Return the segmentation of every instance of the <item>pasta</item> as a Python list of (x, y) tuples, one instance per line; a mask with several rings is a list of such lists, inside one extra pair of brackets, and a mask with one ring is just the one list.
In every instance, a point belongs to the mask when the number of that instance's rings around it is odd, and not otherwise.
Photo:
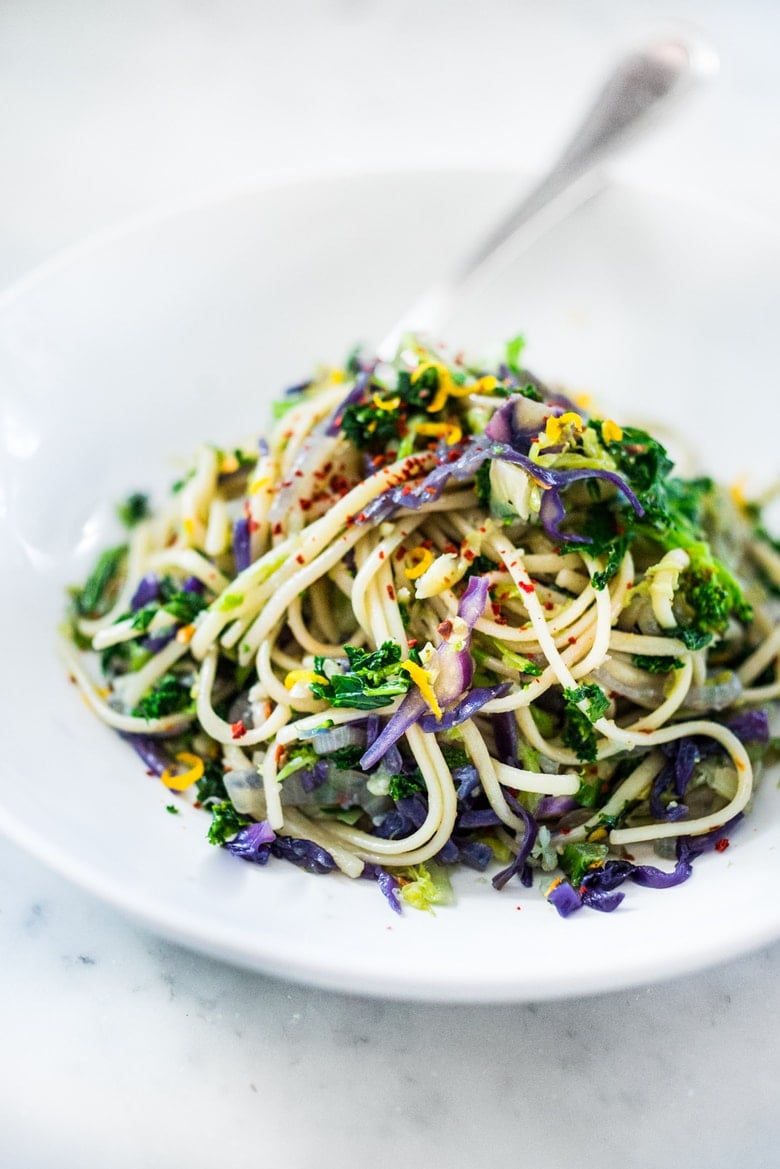
[[(646, 432), (595, 416), (525, 371), (517, 337), (494, 373), (433, 350), (409, 336), (392, 364), (352, 357), (343, 370), (323, 370), (277, 403), (275, 427), (253, 450), (200, 449), (190, 473), (158, 510), (137, 494), (123, 508), (130, 540), (104, 553), (83, 588), (74, 592), (64, 648), (71, 672), (96, 714), (129, 740), (166, 786), (212, 812), (210, 840), (257, 864), (280, 856), (308, 870), (374, 878), (395, 909), (403, 901), (425, 908), (449, 899), (448, 868), (504, 866), (492, 876), (496, 889), (515, 878), (527, 886), (540, 871), (547, 897), (564, 917), (577, 908), (615, 909), (625, 881), (662, 888), (686, 879), (699, 852), (727, 847), (729, 831), (750, 805), (758, 768), (772, 748), (765, 705), (780, 696), (780, 636), (774, 600), (780, 589), (780, 551), (763, 524), (762, 509), (704, 479), (675, 479), (665, 448)], [(648, 841), (674, 868), (639, 862), (627, 849)]]

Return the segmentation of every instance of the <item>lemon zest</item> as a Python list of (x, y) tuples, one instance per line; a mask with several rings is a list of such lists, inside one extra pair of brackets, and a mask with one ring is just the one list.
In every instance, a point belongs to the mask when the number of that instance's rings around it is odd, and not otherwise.
[(296, 669), (289, 672), (284, 679), (284, 685), (287, 690), (291, 689), (299, 682), (306, 682), (308, 685), (314, 682), (325, 685), (329, 682), (327, 678), (312, 671), (301, 669)]
[(572, 411), (568, 411), (559, 416), (550, 416), (547, 420), (545, 430), (546, 438), (551, 442), (555, 443), (559, 441), (566, 427), (570, 426), (578, 433), (582, 433), (584, 426), (583, 420), (578, 413)]
[(404, 570), (406, 578), (413, 580), (423, 575), (432, 564), (434, 560), (434, 556), (432, 551), (421, 546), (418, 546), (410, 551), (407, 557), (407, 565)]
[(176, 762), (186, 767), (185, 771), (173, 775), (167, 768), (160, 774), (160, 780), (167, 788), (177, 791), (183, 791), (199, 780), (204, 774), (204, 762), (199, 756), (183, 751), (175, 756)]
[(623, 437), (623, 431), (621, 427), (612, 420), (606, 420), (602, 426), (602, 437), (605, 443), (620, 442)]
[(429, 413), (437, 412), (443, 408), (449, 395), (453, 392), (454, 385), (450, 371), (443, 363), (436, 361), (421, 362), (411, 374), (411, 384), (415, 384), (428, 369), (435, 369), (438, 375), (437, 391), (433, 399), (426, 408)]
[(374, 394), (372, 398), (374, 405), (379, 409), (388, 412), (395, 410), (400, 406), (401, 400), (399, 396), (384, 400)]
[(427, 705), (438, 720), (442, 717), (442, 711), (432, 685), (431, 672), (409, 659), (401, 663), (401, 668), (407, 672), (418, 687)]
[(248, 490), (250, 494), (255, 494), (263, 487), (269, 483), (269, 477), (267, 476), (255, 480), (250, 484)]
[(597, 842), (607, 838), (608, 834), (607, 830), (602, 826), (595, 828), (587, 838), (589, 842)]
[(453, 445), (460, 441), (462, 437), (462, 431), (460, 426), (455, 423), (422, 423), (416, 426), (417, 433), (427, 436), (441, 437), (446, 440), (447, 445)]

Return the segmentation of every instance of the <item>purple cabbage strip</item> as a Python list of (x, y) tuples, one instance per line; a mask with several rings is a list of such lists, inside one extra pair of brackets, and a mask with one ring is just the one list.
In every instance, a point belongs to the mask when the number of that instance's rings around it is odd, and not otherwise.
[(565, 814), (579, 806), (576, 800), (570, 796), (542, 796), (536, 806), (535, 813), (537, 820), (542, 819), (556, 818)]
[(512, 877), (517, 874), (522, 884), (527, 887), (531, 887), (533, 879), (530, 867), (527, 863), (528, 857), (536, 841), (538, 830), (534, 817), (508, 792), (504, 790), (505, 799), (513, 812), (524, 821), (524, 835), (517, 854), (506, 868), (494, 876), (492, 880), (493, 887), (500, 891)]
[(306, 792), (311, 792), (324, 784), (328, 777), (328, 763), (325, 759), (316, 761), (312, 768), (303, 769), (295, 773), (298, 778), (302, 788)]
[(399, 885), (397, 879), (378, 865), (366, 862), (361, 877), (367, 879), (374, 880), (393, 911), (399, 915), (403, 912), (398, 896)]
[(238, 834), (224, 846), (228, 852), (253, 863), (262, 864), (267, 863), (270, 852), (270, 846), (277, 838), (267, 821), (262, 821), (249, 824), (239, 830)]
[(562, 881), (553, 888), (547, 896), (547, 900), (554, 906), (560, 916), (565, 918), (583, 907), (583, 900), (568, 881)]
[(517, 722), (514, 711), (504, 711), (493, 715), (492, 719), (497, 757), (502, 763), (512, 766), (518, 766), (518, 731)]
[(119, 732), (121, 738), (130, 744), (150, 771), (159, 777), (170, 765), (170, 761), (160, 749), (158, 737), (147, 735), (125, 732)]
[(153, 654), (156, 654), (172, 641), (175, 635), (175, 630), (171, 628), (157, 635), (151, 635), (141, 640), (140, 644), (142, 648)]
[(740, 714), (726, 721), (724, 725), (736, 735), (742, 742), (768, 743), (770, 736), (770, 732), (768, 716), (766, 710), (752, 710)]
[(279, 836), (270, 845), (270, 852), (276, 857), (287, 860), (313, 874), (323, 874), (333, 871), (336, 867), (333, 857), (322, 847), (307, 839)]
[(418, 720), (418, 724), (425, 733), (448, 730), (471, 718), (489, 701), (505, 696), (511, 688), (511, 683), (506, 682), (490, 686), (475, 688), (469, 692), (463, 700), (443, 713), (441, 720), (431, 713), (426, 715)]
[(233, 526), (232, 544), (236, 573), (244, 571), (251, 564), (250, 531), (249, 520), (242, 516), (236, 520)]
[(487, 843), (477, 840), (469, 840), (459, 843), (461, 862), (483, 873), (493, 859), (493, 851)]
[(639, 517), (644, 516), (644, 510), (639, 500), (625, 479), (616, 472), (594, 468), (580, 468), (565, 470), (557, 470), (539, 465), (507, 443), (491, 442), (483, 435), (472, 439), (450, 453), (458, 451), (458, 457), (437, 466), (421, 480), (413, 484), (392, 488), (377, 497), (363, 509), (357, 523), (382, 522), (400, 508), (417, 510), (425, 503), (439, 498), (450, 477), (460, 481), (470, 478), (486, 459), (498, 459), (522, 466), (544, 489), (540, 511), (540, 520), (552, 539), (573, 543), (591, 543), (590, 538), (561, 532), (559, 525), (565, 517), (565, 508), (559, 492), (575, 481), (589, 479), (600, 479), (612, 484), (624, 495)]
[(205, 589), (203, 582), (198, 578), (194, 576), (189, 576), (184, 581), (182, 585), (182, 590), (188, 592), (202, 594)]
[(146, 605), (158, 599), (160, 591), (159, 580), (156, 574), (149, 573), (142, 577), (130, 602), (130, 608), (133, 613), (137, 612)]
[(452, 771), (452, 776), (454, 781), (457, 785), (457, 798), (460, 803), (471, 796), (479, 785), (479, 776), (476, 768), (471, 764), (467, 764)]
[(456, 829), (460, 831), (469, 829), (499, 826), (503, 823), (501, 819), (491, 807), (486, 809), (478, 809), (466, 810), (459, 815), (456, 821)]

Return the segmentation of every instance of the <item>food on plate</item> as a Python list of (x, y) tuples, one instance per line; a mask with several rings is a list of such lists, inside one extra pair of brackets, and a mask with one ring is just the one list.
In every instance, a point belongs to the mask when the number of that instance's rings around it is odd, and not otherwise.
[(751, 803), (758, 771), (773, 749), (766, 706), (780, 695), (780, 547), (767, 531), (761, 508), (703, 478), (679, 478), (662, 443), (645, 431), (590, 412), (585, 402), (545, 386), (522, 366), (522, 338), (511, 340), (494, 370), (407, 338), (390, 364), (352, 354), (343, 369), (324, 369), (276, 402), (271, 437), (228, 451), (205, 445), (162, 507), (132, 494), (120, 510), (129, 538), (102, 553), (85, 584), (72, 592), (66, 642), (68, 668), (95, 712), (130, 743), (167, 788), (211, 813), (210, 841), (257, 865), (283, 858), (311, 872), (371, 878), (392, 905), (425, 908), (451, 900), (449, 873), (458, 865), (486, 873), (496, 889), (535, 881), (563, 917), (584, 906), (608, 912), (620, 903), (626, 882), (662, 889), (685, 881), (698, 854), (728, 847), (731, 832)]

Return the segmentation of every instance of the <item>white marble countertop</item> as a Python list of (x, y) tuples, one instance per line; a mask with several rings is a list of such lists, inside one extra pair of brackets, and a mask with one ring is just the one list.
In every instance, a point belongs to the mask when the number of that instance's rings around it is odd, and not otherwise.
[[(0, 843), (0, 1169), (162, 1169), (279, 1164), (288, 1169), (426, 1164), (461, 1167), (510, 1161), (543, 1169), (593, 1160), (603, 1168), (775, 1166), (780, 1138), (778, 1043), (780, 946), (672, 983), (584, 1000), (520, 1006), (415, 1005), (339, 996), (241, 972), (158, 939), (68, 884), (6, 841)], [(137, 0), (133, 4), (41, 0), (0, 6), (0, 144), (5, 170), (0, 192), (0, 284), (6, 284), (53, 251), (116, 220), (208, 191), (227, 190), (290, 174), (349, 166), (543, 165), (576, 113), (577, 104), (618, 48), (668, 27), (709, 29), (724, 59), (719, 85), (682, 112), (678, 122), (620, 164), (622, 171), (645, 183), (727, 197), (777, 221), (780, 135), (780, 9), (770, 0), (691, 0), (659, 4), (646, 0), (481, 0), (290, 0), (286, 5)]]

